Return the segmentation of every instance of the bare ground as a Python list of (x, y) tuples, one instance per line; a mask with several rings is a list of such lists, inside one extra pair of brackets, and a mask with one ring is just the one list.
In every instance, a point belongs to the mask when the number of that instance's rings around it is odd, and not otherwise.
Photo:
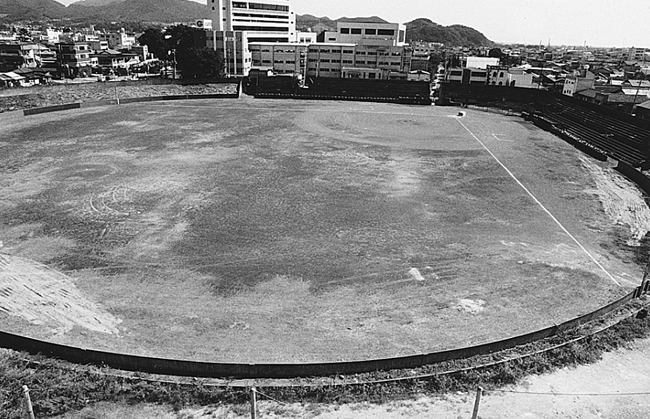
[[(620, 202), (608, 185), (620, 176), (603, 164), (582, 161), (573, 148), (517, 119), (470, 112), (464, 122), (584, 245), (622, 286), (618, 286), (559, 228), (444, 109), (383, 105), (241, 100), (110, 108), (58, 113), (30, 119), (4, 114), (0, 188), (0, 237), (5, 255), (36, 260), (69, 276), (80, 294), (119, 320), (119, 336), (76, 327), (64, 334), (6, 313), (0, 314), (3, 329), (63, 343), (144, 355), (231, 362), (331, 361), (412, 354), (485, 342), (544, 327), (590, 311), (624, 294), (641, 279), (636, 249), (627, 245), (631, 227), (617, 226), (599, 202)], [(620, 223), (637, 218), (616, 216)]]

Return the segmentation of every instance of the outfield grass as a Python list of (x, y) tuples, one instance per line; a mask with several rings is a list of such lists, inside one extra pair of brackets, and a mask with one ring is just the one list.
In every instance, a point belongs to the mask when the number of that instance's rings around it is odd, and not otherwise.
[[(360, 103), (272, 101), (243, 99), (138, 105), (64, 112), (27, 118), (4, 117), (1, 131), (0, 232), (3, 253), (43, 263), (69, 275), (70, 284), (121, 321), (118, 335), (92, 332), (72, 322), (63, 325), (54, 318), (35, 323), (0, 311), (2, 329), (67, 344), (144, 355), (224, 362), (319, 362), (406, 355), (478, 344), (536, 330), (593, 310), (627, 293), (642, 277), (636, 249), (626, 246), (628, 228), (614, 225), (593, 191), (598, 185), (592, 165), (600, 167), (604, 176), (618, 176), (603, 163), (582, 159), (575, 149), (519, 119), (469, 110), (460, 125), (453, 109)], [(613, 277), (609, 278), (497, 162), (496, 156)], [(477, 138), (495, 155), (487, 153)]]

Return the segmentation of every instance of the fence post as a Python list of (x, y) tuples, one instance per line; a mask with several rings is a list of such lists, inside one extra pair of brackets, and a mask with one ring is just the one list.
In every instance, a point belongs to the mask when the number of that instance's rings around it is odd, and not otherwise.
[(473, 413), (472, 415), (472, 419), (477, 419), (478, 415), (481, 398), (483, 390), (480, 386), (477, 388), (476, 397)]
[(35, 419), (33, 408), (30, 396), (29, 395), (29, 391), (28, 386), (24, 385), (23, 386), (23, 391), (25, 403), (26, 415), (28, 419)]
[(251, 419), (256, 419), (257, 417), (256, 395), (256, 388), (252, 386), (251, 390), (250, 399), (250, 405)]

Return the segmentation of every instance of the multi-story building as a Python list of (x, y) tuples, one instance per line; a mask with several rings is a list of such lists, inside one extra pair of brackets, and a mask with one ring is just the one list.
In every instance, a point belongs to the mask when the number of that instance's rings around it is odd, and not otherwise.
[(244, 1), (222, 0), (208, 0), (207, 4), (212, 21), (212, 29), (216, 31), (241, 31), (247, 33), (247, 42), (293, 42), (296, 36), (295, 21), (295, 14), (290, 9), (290, 0), (266, 0)]
[(308, 46), (304, 44), (286, 43), (254, 43), (249, 46), (251, 53), (253, 67), (272, 69), (275, 73), (282, 74), (306, 74), (307, 54)]
[(595, 75), (588, 71), (583, 71), (578, 74), (568, 75), (564, 81), (564, 85), (562, 90), (562, 94), (573, 97), (576, 93), (593, 88), (595, 83)]
[(346, 43), (351, 43), (360, 45), (377, 46), (401, 46), (405, 45), (406, 29), (405, 25), (401, 24), (384, 22), (365, 22), (357, 20), (353, 21), (337, 21), (337, 32), (326, 32), (323, 42)]
[(123, 29), (118, 32), (114, 33), (102, 33), (98, 35), (98, 40), (107, 42), (109, 48), (127, 48), (137, 44), (137, 42), (134, 34), (126, 33), (124, 29)]
[(57, 44), (57, 64), (63, 71), (66, 76), (78, 76), (83, 70), (92, 66), (97, 65), (98, 61), (96, 57), (92, 57), (92, 51), (88, 43), (84, 42), (69, 42)]
[(307, 44), (316, 43), (317, 41), (317, 36), (318, 34), (314, 32), (297, 32), (296, 35), (296, 42), (302, 44)]
[(523, 68), (519, 68), (504, 66), (487, 66), (487, 84), (492, 85), (504, 86), (525, 87), (529, 88), (536, 87), (533, 83), (533, 73), (526, 73)]
[(406, 75), (410, 70), (411, 50), (407, 48), (395, 46), (378, 47), (358, 45), (351, 43), (318, 43), (307, 45), (288, 43), (251, 43), (249, 47), (251, 51), (253, 66), (270, 69), (283, 74), (293, 73), (311, 77), (325, 77), (334, 78), (347, 77), (388, 79), (399, 73)]
[(630, 61), (645, 61), (646, 59), (646, 54), (650, 54), (650, 49), (643, 48), (638, 48), (633, 47), (628, 50), (627, 60)]
[(248, 33), (244, 31), (208, 31), (206, 39), (206, 46), (221, 53), (223, 57), (225, 66), (225, 71), (227, 76), (247, 76), (251, 68), (252, 62), (251, 52), (248, 43)]
[(465, 67), (463, 68), (452, 68), (447, 71), (446, 76), (446, 80), (451, 83), (474, 84), (487, 84), (487, 69), (482, 69)]

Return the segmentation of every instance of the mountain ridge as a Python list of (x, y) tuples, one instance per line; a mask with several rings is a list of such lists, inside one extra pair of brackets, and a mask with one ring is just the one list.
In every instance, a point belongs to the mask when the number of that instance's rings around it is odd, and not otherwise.
[[(4, 16), (0, 21), (9, 23), (23, 21), (43, 21), (65, 19), (80, 23), (118, 22), (129, 23), (133, 22), (170, 24), (176, 22), (192, 22), (198, 19), (210, 18), (207, 5), (188, 0), (83, 0), (72, 3), (67, 7), (54, 0), (0, 0), (0, 16)], [(463, 25), (442, 26), (426, 18), (419, 18), (405, 24), (407, 40), (443, 43), (450, 46), (492, 46), (495, 44), (477, 30)], [(311, 30), (318, 33), (328, 30), (336, 30), (336, 22), (347, 21), (363, 23), (387, 23), (387, 21), (377, 16), (363, 17), (343, 17), (333, 20), (328, 17), (318, 17), (308, 14), (296, 16), (296, 30), (301, 31)]]

